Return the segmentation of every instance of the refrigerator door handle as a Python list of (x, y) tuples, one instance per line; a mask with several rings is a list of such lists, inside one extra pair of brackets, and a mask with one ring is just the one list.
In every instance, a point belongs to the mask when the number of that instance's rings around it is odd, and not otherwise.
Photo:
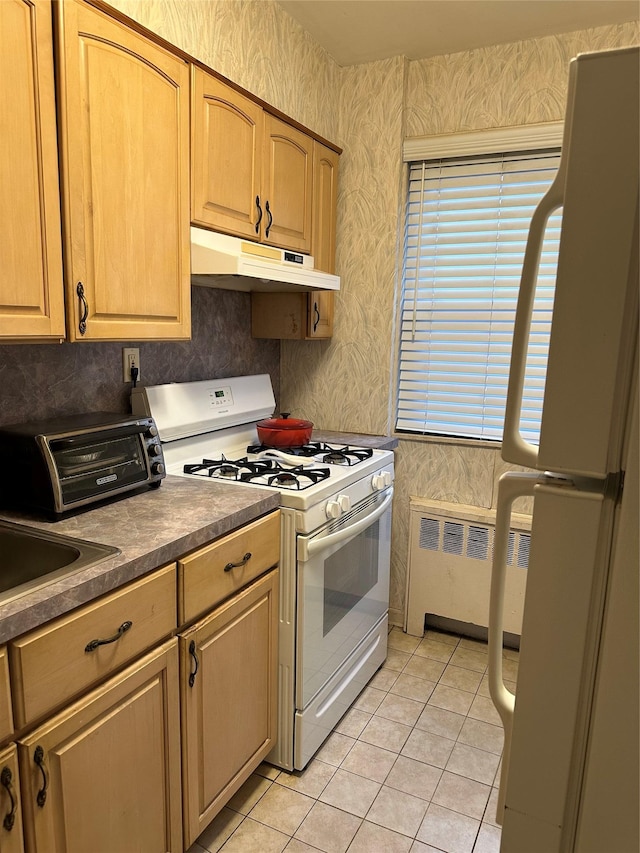
[(516, 497), (533, 496), (535, 487), (547, 479), (539, 473), (527, 473), (507, 472), (500, 477), (497, 502), (492, 569), (491, 576), (488, 639), (489, 663), (488, 670), (490, 695), (503, 723), (504, 733), (504, 744), (497, 810), (497, 821), (501, 824), (505, 800), (507, 776), (515, 702), (515, 697), (504, 684), (502, 660), (503, 636), (503, 619), (509, 537), (512, 505)]
[(520, 433), (520, 422), (527, 355), (540, 257), (547, 222), (550, 216), (563, 204), (566, 172), (565, 158), (561, 157), (559, 169), (553, 182), (535, 210), (532, 218), (525, 251), (516, 311), (502, 445), (502, 456), (504, 460), (535, 469), (538, 464), (538, 447), (525, 440)]

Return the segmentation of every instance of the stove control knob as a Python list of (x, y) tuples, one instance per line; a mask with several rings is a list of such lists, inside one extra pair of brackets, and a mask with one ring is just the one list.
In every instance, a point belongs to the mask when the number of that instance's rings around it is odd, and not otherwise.
[(148, 428), (146, 432), (147, 435), (151, 437), (155, 437), (159, 434), (158, 433), (156, 426), (152, 424)]
[(371, 483), (373, 491), (379, 491), (385, 488), (383, 473), (373, 474)]
[(387, 471), (383, 471), (373, 475), (371, 483), (374, 491), (379, 491), (390, 486), (392, 482), (391, 473)]
[(348, 512), (351, 508), (351, 504), (349, 495), (339, 494), (337, 497), (337, 501), (343, 513), (344, 512)]
[(165, 466), (161, 463), (152, 463), (151, 468), (152, 474), (157, 475), (164, 474), (165, 470)]
[(151, 444), (148, 449), (150, 455), (153, 456), (159, 456), (161, 453), (161, 448), (159, 444)]
[(331, 519), (335, 519), (341, 516), (343, 511), (338, 500), (329, 500), (326, 505), (325, 510), (327, 518)]

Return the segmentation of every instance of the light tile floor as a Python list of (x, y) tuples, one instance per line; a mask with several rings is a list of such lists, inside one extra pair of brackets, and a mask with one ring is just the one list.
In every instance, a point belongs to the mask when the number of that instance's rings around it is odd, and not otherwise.
[[(313, 851), (336, 853), (498, 853), (500, 838), (495, 813), (503, 736), (500, 720), (489, 696), (487, 680), (487, 644), (429, 630), (421, 641), (395, 628), (390, 632), (387, 660), (304, 771), (289, 773), (264, 763), (260, 766), (190, 849), (189, 853), (269, 853)], [(514, 690), (518, 666), (518, 652), (504, 650), (504, 677)]]

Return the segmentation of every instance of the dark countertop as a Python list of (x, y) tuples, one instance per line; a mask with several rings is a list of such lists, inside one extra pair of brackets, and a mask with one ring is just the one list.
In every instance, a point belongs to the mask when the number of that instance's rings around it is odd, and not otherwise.
[[(36, 590), (0, 604), (0, 644), (5, 642), (180, 557), (239, 527), (279, 507), (279, 495), (272, 491), (223, 483), (204, 482), (168, 475), (158, 489), (145, 491), (55, 522), (50, 522), (18, 512), (0, 512), (0, 518), (74, 537), (116, 547), (122, 552), (84, 570), (79, 570)], [(393, 450), (398, 441), (391, 437), (318, 430), (313, 430), (312, 440)]]
[(314, 429), (311, 438), (312, 441), (324, 441), (328, 443), (343, 444), (349, 444), (357, 446), (368, 447), (385, 450), (394, 450), (398, 445), (398, 440), (392, 436), (373, 435)]
[(279, 494), (265, 490), (242, 487), (230, 483), (218, 484), (167, 475), (158, 489), (146, 491), (52, 523), (17, 513), (2, 513), (1, 518), (54, 532), (117, 547), (121, 553), (0, 605), (0, 644), (77, 607), (189, 552), (279, 507)]

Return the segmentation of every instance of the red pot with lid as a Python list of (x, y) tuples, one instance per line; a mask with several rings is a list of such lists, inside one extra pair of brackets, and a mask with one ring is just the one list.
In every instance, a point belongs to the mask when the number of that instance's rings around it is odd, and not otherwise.
[(310, 441), (313, 425), (310, 421), (288, 417), (290, 413), (281, 413), (281, 418), (267, 418), (257, 422), (258, 440), (264, 445), (270, 447), (292, 447), (304, 445)]

